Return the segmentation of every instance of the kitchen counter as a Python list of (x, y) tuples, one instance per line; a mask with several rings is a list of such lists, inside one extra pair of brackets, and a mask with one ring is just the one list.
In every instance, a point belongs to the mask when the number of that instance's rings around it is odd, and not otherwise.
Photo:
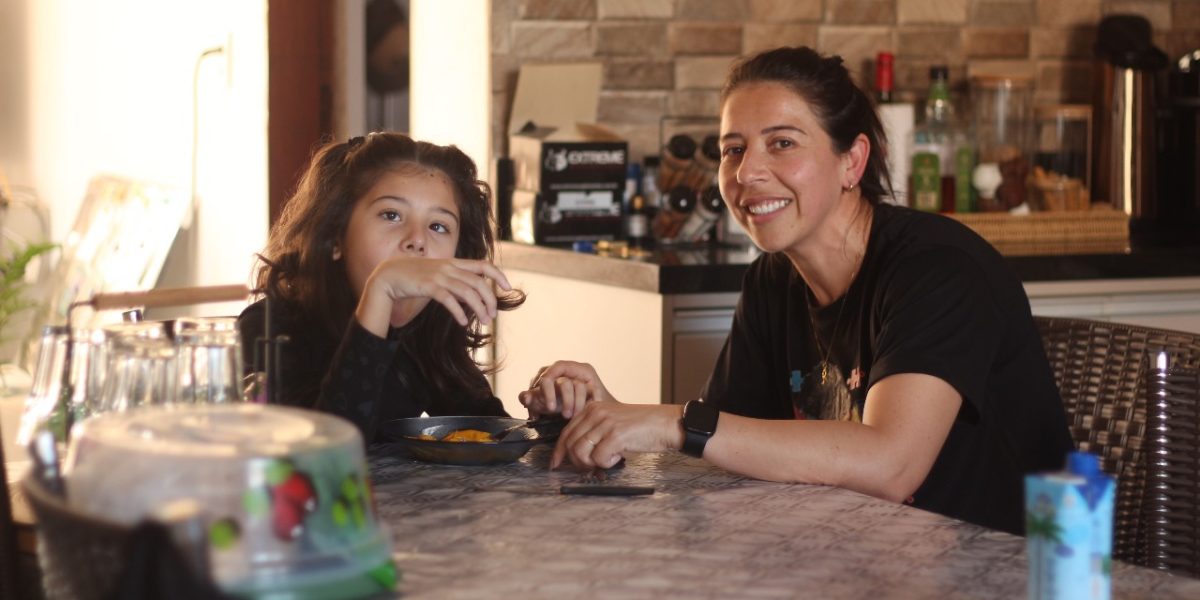
[[(755, 249), (708, 246), (659, 249), (639, 258), (623, 258), (575, 252), (568, 249), (534, 246), (513, 242), (501, 242), (499, 255), (501, 267), (661, 294), (683, 294), (739, 292), (743, 273), (758, 254)], [(1200, 244), (1191, 245), (1094, 248), (1046, 249), (1051, 253), (1033, 254), (1030, 247), (1002, 249), (1015, 272), (1025, 283), (1127, 279), (1200, 277)]]

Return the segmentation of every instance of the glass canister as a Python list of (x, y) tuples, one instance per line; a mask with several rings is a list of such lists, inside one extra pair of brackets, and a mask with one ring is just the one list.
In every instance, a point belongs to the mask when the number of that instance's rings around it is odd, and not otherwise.
[(1048, 105), (1036, 107), (1037, 125), (1036, 150), (1034, 163), (1033, 184), (1041, 209), (1049, 211), (1084, 210), (1090, 209), (1092, 109), (1090, 105)]
[[(1000, 211), (1013, 209), (1028, 200), (1028, 179), (1031, 174), (1034, 123), (1032, 78), (1023, 76), (976, 75), (971, 78), (971, 103), (978, 158), (974, 180), (978, 194), (979, 211)], [(998, 171), (1000, 178), (993, 176)]]

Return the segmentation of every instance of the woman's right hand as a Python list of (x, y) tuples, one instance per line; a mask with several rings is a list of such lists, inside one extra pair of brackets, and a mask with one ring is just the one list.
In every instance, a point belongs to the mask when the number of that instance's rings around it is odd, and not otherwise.
[(355, 315), (363, 327), (382, 337), (386, 335), (389, 326), (401, 326), (412, 320), (431, 300), (443, 305), (460, 325), (466, 326), (469, 322), (468, 311), (477, 316), (482, 323), (489, 324), (497, 316), (497, 300), (492, 282), (507, 291), (513, 289), (503, 272), (492, 263), (481, 260), (398, 257), (383, 261), (377, 266), (368, 279)]
[(569, 361), (558, 361), (549, 366), (542, 367), (532, 379), (529, 388), (519, 394), (518, 399), (529, 411), (531, 417), (561, 413), (563, 417), (569, 419), (582, 410), (585, 404), (590, 401), (613, 400), (593, 367), (588, 364)]

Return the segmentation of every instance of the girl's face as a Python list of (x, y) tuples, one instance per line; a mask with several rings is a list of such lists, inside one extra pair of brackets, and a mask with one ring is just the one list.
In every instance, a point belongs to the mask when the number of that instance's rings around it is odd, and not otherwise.
[[(371, 189), (358, 200), (353, 210), (344, 236), (333, 257), (344, 260), (347, 274), (355, 295), (360, 298), (369, 277), (381, 262), (395, 257), (454, 258), (460, 234), (460, 213), (452, 184), (446, 175), (438, 169), (409, 164), (397, 169), (385, 171)], [(429, 298), (415, 298), (397, 302), (393, 312), (393, 325), (401, 326), (421, 311), (428, 302)]]
[(805, 100), (786, 85), (776, 82), (757, 82), (740, 86), (726, 98), (722, 109), (720, 130), (722, 158), (719, 169), (720, 190), (729, 210), (762, 250), (769, 252), (821, 247), (815, 241), (822, 235), (823, 225), (837, 204), (847, 177), (847, 158), (835, 151), (831, 140)]

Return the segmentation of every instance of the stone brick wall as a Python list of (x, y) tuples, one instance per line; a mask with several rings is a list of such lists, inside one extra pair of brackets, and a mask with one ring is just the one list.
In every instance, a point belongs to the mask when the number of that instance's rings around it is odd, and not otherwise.
[(1091, 52), (1097, 22), (1106, 14), (1133, 13), (1145, 16), (1154, 27), (1156, 44), (1173, 59), (1200, 46), (1200, 0), (492, 0), (493, 134), (498, 155), (506, 150), (506, 127), (519, 66), (524, 63), (601, 61), (605, 66), (598, 121), (630, 139), (633, 157), (658, 153), (659, 121), (663, 115), (716, 115), (718, 90), (730, 63), (738, 57), (780, 45), (809, 45), (825, 53), (841, 54), (858, 79), (871, 87), (875, 53), (885, 50), (895, 52), (896, 88), (902, 99), (922, 98), (931, 64), (946, 63), (962, 97), (969, 76), (978, 73), (1017, 73), (1034, 77), (1038, 102), (1089, 102), (1093, 68)]

